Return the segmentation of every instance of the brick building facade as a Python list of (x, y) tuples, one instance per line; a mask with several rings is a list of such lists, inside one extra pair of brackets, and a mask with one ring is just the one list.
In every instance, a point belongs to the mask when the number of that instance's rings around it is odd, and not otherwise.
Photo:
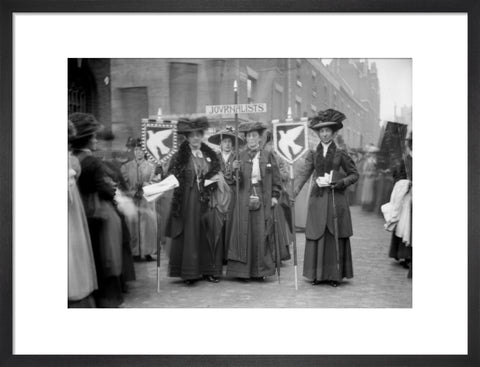
[[(156, 115), (159, 107), (165, 115), (203, 114), (207, 105), (234, 103), (233, 87), (234, 79), (239, 83), (239, 103), (263, 102), (267, 104), (267, 113), (239, 116), (244, 120), (259, 120), (270, 124), (273, 119), (285, 120), (289, 106), (294, 118), (308, 117), (323, 109), (334, 108), (344, 112), (347, 116), (342, 133), (345, 143), (351, 147), (359, 147), (377, 141), (379, 132), (379, 92), (377, 72), (374, 62), (370, 67), (367, 60), (351, 59), (333, 59), (327, 65), (320, 59), (69, 59), (69, 112), (80, 110), (94, 113), (103, 124), (112, 130), (115, 136), (112, 148), (122, 148), (128, 136), (139, 136), (141, 119), (150, 115)], [(218, 128), (231, 123), (231, 115), (223, 118), (212, 118), (212, 125)]]

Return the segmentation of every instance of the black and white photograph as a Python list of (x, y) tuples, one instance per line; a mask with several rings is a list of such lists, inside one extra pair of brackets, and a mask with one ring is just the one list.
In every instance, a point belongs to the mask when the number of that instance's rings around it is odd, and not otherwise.
[(412, 59), (326, 58), (190, 58), (126, 59), (68, 58), (68, 308), (136, 308), (411, 308), (413, 267), (412, 210), (413, 193), (412, 174)]
[(2, 106), (6, 106), (8, 124), (0, 146), (10, 179), (0, 185), (1, 199), (12, 205), (2, 215), (0, 235), (10, 238), (11, 246), (0, 247), (0, 304), (7, 359), (24, 365), (186, 365), (210, 366), (337, 365), (468, 365), (478, 354), (472, 346), (478, 339), (478, 250), (472, 241), (475, 180), (475, 141), (472, 84), (475, 68), (470, 50), (475, 17), (458, 7), (433, 6), (428, 9), (459, 12), (416, 13), (388, 12), (400, 4), (386, 6), (383, 13), (340, 13), (295, 4), (278, 6), (242, 1), (232, 8), (208, 1), (182, 14), (183, 5), (135, 3), (95, 8), (91, 2), (75, 2), (76, 10), (41, 1), (37, 9), (23, 2), (6, 18), (6, 51), (2, 53)]

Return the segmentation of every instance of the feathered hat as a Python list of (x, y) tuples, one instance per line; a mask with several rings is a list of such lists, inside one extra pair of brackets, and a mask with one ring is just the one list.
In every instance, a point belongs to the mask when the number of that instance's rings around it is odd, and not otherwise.
[(343, 126), (343, 121), (346, 117), (343, 113), (333, 109), (328, 109), (324, 111), (319, 111), (317, 115), (309, 119), (309, 127), (314, 130), (320, 129), (324, 127), (330, 127), (334, 132), (340, 130)]
[(73, 124), (76, 131), (76, 135), (70, 139), (73, 141), (92, 135), (98, 131), (101, 127), (101, 126), (92, 114), (76, 112), (69, 115), (69, 119)]
[(129, 137), (127, 141), (126, 146), (128, 148), (133, 149), (137, 147), (142, 147), (142, 139), (138, 138)]
[[(231, 127), (226, 127), (226, 128), (212, 135), (208, 138), (208, 142), (212, 143), (213, 144), (220, 145), (222, 139), (226, 138), (227, 137), (232, 139), (232, 142), (234, 146), (235, 144), (235, 130)], [(239, 145), (243, 145), (245, 141), (244, 141), (243, 137), (239, 136), (238, 137)]]
[(242, 132), (246, 134), (249, 132), (253, 131), (257, 131), (261, 133), (268, 128), (267, 127), (263, 122), (241, 122), (239, 126), (239, 132)]
[(207, 118), (202, 116), (194, 119), (184, 118), (179, 119), (178, 121), (177, 128), (177, 132), (181, 134), (187, 134), (194, 131), (200, 131), (207, 130), (209, 127), (209, 123), (207, 119)]

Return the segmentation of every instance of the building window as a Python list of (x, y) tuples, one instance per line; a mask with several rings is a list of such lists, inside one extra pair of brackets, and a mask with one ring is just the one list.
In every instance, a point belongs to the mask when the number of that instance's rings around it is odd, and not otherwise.
[(68, 111), (69, 113), (78, 112), (87, 112), (86, 94), (84, 89), (82, 88), (77, 88), (73, 87), (75, 88), (70, 88), (68, 91)]
[(301, 63), (302, 63), (301, 59), (296, 59), (296, 85), (301, 88), (303, 85), (302, 81), (301, 80)]
[(283, 94), (281, 90), (275, 89), (274, 91), (272, 111), (273, 111), (273, 119), (280, 119), (282, 115), (283, 109)]
[(198, 78), (198, 64), (175, 62), (170, 63), (169, 77), (170, 99), (170, 112), (173, 114), (181, 114), (197, 112), (197, 100)]
[(247, 79), (247, 103), (249, 103), (249, 104), (254, 102), (256, 91), (256, 85), (257, 83), (255, 79), (249, 76)]
[(302, 108), (301, 105), (302, 105), (301, 101), (297, 100), (296, 99), (295, 106), (295, 115), (298, 119), (299, 118), (302, 116), (301, 109)]

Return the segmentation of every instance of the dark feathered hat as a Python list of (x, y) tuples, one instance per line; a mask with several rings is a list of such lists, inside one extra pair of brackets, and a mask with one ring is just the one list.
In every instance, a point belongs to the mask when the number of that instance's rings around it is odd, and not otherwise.
[(318, 112), (318, 114), (309, 120), (309, 128), (316, 130), (320, 129), (324, 127), (330, 127), (333, 131), (337, 131), (343, 127), (343, 121), (347, 117), (341, 112), (337, 111), (333, 109), (326, 109), (328, 110)]
[(257, 131), (261, 133), (268, 128), (267, 127), (263, 122), (241, 122), (239, 126), (239, 131), (244, 133), (246, 134), (249, 132), (253, 131)]
[(75, 128), (76, 132), (75, 136), (70, 139), (72, 140), (76, 140), (92, 135), (98, 131), (101, 126), (92, 114), (76, 112), (69, 115), (69, 119), (73, 124)]
[(194, 131), (205, 130), (209, 128), (209, 123), (207, 119), (207, 118), (202, 116), (194, 119), (184, 118), (179, 119), (178, 121), (177, 128), (177, 132), (182, 134), (186, 134)]
[(127, 148), (131, 148), (132, 149), (138, 147), (142, 147), (142, 140), (139, 138), (137, 138), (129, 137), (127, 141), (126, 146)]
[[(232, 143), (235, 144), (235, 130), (231, 127), (227, 127), (227, 128), (220, 131), (214, 134), (208, 138), (208, 142), (212, 143), (213, 144), (220, 145), (222, 139), (228, 137), (232, 139)], [(243, 138), (239, 135), (238, 137), (239, 145), (241, 145), (245, 142)]]

